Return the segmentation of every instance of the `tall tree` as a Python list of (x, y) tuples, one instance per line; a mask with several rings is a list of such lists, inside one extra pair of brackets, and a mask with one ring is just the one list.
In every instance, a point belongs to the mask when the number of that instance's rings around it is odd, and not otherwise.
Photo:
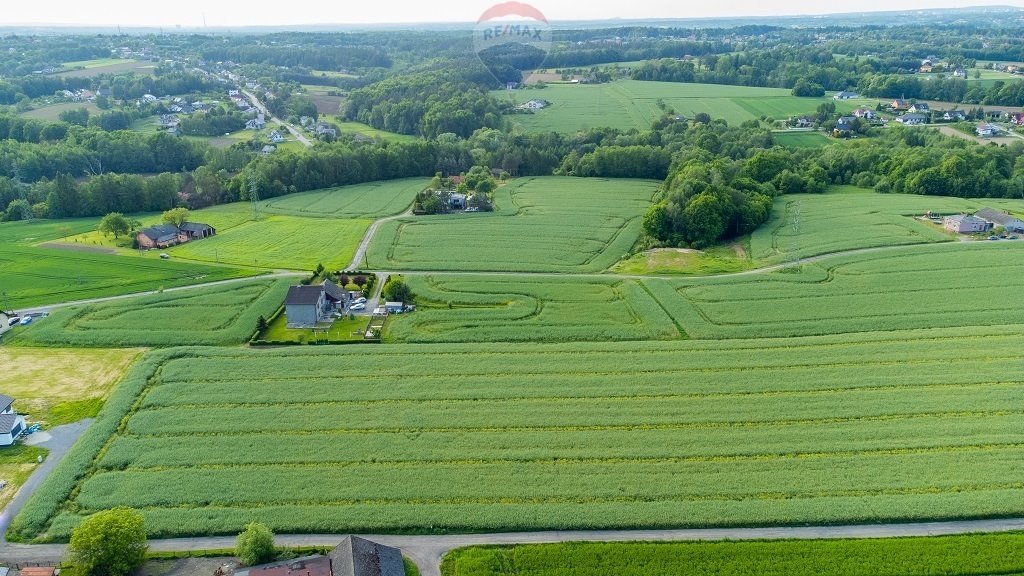
[(99, 512), (88, 517), (73, 531), (70, 541), (69, 550), (78, 573), (88, 576), (127, 576), (144, 562), (147, 546), (142, 514), (125, 506)]

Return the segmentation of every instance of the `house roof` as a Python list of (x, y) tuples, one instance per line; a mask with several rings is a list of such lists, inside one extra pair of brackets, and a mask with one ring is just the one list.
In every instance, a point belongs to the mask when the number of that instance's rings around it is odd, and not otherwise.
[(167, 224), (149, 227), (142, 230), (139, 232), (142, 234), (153, 240), (160, 240), (169, 237), (173, 237), (177, 235), (178, 230), (175, 226)]
[(929, 109), (929, 104), (925, 102), (918, 102), (911, 106), (918, 110), (925, 110)]
[(954, 222), (963, 223), (973, 224), (978, 225), (987, 223), (986, 221), (980, 218), (974, 216), (966, 215), (953, 215), (946, 218)]
[(989, 222), (1002, 226), (1009, 224), (1016, 224), (1021, 223), (1021, 220), (1010, 215), (1004, 212), (989, 208), (984, 208), (977, 211), (975, 216)]
[(321, 295), (324, 291), (323, 286), (316, 286), (301, 285), (297, 286), (291, 286), (288, 291), (285, 301), (285, 306), (294, 305), (315, 305), (319, 302)]
[(18, 414), (0, 414), (0, 433), (5, 434), (11, 433), (18, 419)]
[(23, 567), (19, 573), (24, 576), (53, 576), (55, 573), (55, 567)]
[(405, 569), (401, 554), (398, 549), (378, 544), (374, 542), (353, 536), (348, 536), (327, 555), (331, 561), (334, 576), (405, 576)]
[(323, 290), (328, 298), (334, 301), (342, 301), (346, 300), (348, 293), (329, 280), (325, 280), (322, 286)]
[(249, 570), (249, 576), (332, 576), (331, 563), (329, 558), (325, 557), (314, 557), (286, 561), (273, 565), (255, 568)]
[(14, 398), (11, 397), (4, 394), (0, 394), (0, 411), (5, 410), (13, 404)]
[(204, 223), (192, 222), (185, 222), (180, 228), (181, 230), (189, 232), (200, 232), (212, 229), (212, 226)]
[(912, 120), (927, 120), (926, 116), (919, 114), (907, 114), (900, 117), (903, 121)]

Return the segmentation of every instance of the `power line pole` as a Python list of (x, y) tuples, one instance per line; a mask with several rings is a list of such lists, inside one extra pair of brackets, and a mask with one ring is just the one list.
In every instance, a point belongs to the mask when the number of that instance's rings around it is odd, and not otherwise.
[(801, 210), (801, 201), (797, 200), (793, 206), (793, 210), (791, 214), (792, 219), (791, 226), (791, 230), (793, 237), (793, 244), (791, 258), (791, 262), (794, 264), (798, 264), (801, 258), (800, 253)]
[(259, 199), (258, 188), (255, 174), (250, 174), (248, 180), (250, 200), (252, 209), (253, 217), (254, 222), (259, 220)]

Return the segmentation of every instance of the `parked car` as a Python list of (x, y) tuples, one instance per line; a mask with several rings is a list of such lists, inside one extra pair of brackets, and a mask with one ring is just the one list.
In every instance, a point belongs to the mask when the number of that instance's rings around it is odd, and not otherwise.
[(364, 303), (356, 303), (356, 304), (351, 305), (350, 310), (354, 311), (358, 311), (365, 310), (366, 308), (366, 304)]
[(1008, 239), (1013, 240), (1017, 240), (1018, 238), (1018, 236), (1016, 235), (1010, 235), (1008, 238)]
[(166, 253), (162, 253), (158, 256), (162, 259), (168, 259), (171, 257)]
[(19, 324), (23, 326), (29, 325), (32, 321), (32, 317), (31, 316), (27, 316), (20, 319)]
[(352, 302), (355, 304), (365, 304), (367, 300), (365, 297), (359, 297)]
[(8, 319), (8, 327), (12, 327), (19, 323), (21, 319), (19, 316), (13, 316)]
[(999, 237), (994, 235), (988, 237), (988, 240), (993, 241), (999, 240)]

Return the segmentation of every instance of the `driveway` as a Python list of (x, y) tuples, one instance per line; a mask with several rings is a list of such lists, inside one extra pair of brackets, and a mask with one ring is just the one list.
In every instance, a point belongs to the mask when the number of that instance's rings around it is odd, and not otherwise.
[(9, 504), (0, 513), (0, 534), (5, 533), (12, 520), (24, 506), (34, 492), (56, 466), (92, 422), (91, 418), (74, 423), (55, 427), (49, 430), (38, 432), (25, 440), (29, 443), (48, 449), (49, 453), (43, 463), (37, 467)]

